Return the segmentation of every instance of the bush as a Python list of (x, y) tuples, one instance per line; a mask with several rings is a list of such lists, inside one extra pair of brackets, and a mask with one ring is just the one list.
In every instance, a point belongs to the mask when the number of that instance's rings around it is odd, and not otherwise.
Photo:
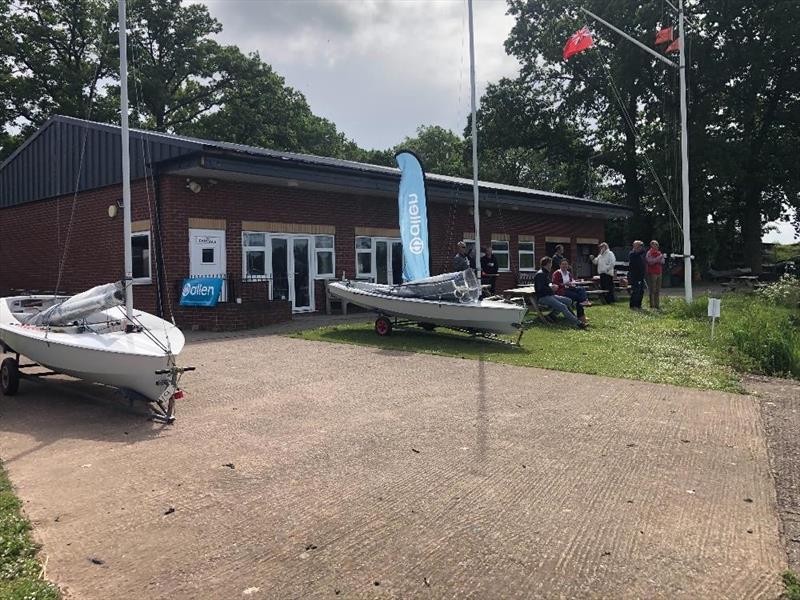
[(772, 304), (794, 308), (800, 306), (800, 278), (787, 273), (782, 276), (778, 281), (758, 291), (758, 296), (763, 299)]
[(735, 317), (730, 332), (732, 344), (749, 368), (770, 375), (800, 377), (800, 330), (793, 315), (783, 310), (756, 301), (748, 303), (744, 310)]

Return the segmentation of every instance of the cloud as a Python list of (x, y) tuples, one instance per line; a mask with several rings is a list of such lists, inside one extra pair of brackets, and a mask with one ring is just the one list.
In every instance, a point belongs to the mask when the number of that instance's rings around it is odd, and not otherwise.
[[(436, 124), (462, 133), (469, 110), (469, 64), (466, 2), (461, 0), (264, 0), (202, 0), (223, 26), (220, 42), (237, 45), (244, 51), (257, 51), (291, 85), (305, 94), (315, 113), (328, 118), (363, 147), (386, 148), (399, 142), (421, 125)], [(518, 64), (504, 53), (503, 44), (514, 21), (505, 14), (506, 6), (503, 0), (476, 0), (475, 4), (476, 68), (479, 95), (487, 83), (518, 72)]]

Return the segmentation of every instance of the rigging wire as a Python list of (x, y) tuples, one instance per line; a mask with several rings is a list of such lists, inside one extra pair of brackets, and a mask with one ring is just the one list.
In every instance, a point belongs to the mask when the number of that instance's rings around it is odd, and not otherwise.
[[(619, 105), (625, 122), (628, 126), (633, 134), (638, 140), (638, 135), (636, 129), (635, 124), (625, 105), (620, 92), (614, 81), (613, 77), (607, 64), (607, 60), (598, 45), (597, 50), (601, 58), (600, 63), (608, 78), (613, 94)], [(672, 215), (681, 230), (682, 226), (669, 199), (659, 176), (645, 150), (643, 150), (642, 155), (648, 168), (654, 179), (663, 199), (669, 208)]]

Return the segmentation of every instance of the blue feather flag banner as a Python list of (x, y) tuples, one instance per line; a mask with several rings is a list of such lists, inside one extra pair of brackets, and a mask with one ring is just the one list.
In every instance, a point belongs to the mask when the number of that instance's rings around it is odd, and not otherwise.
[(402, 151), (395, 157), (401, 171), (401, 177), (398, 196), (399, 220), (403, 250), (403, 282), (430, 277), (429, 264), (428, 230), (424, 171), (418, 159), (412, 152)]

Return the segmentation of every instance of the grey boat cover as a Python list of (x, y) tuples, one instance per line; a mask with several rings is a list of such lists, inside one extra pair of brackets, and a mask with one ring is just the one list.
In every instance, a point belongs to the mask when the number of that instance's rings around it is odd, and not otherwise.
[[(389, 285), (369, 284), (369, 288), (376, 293), (399, 297), (465, 303), (477, 302), (481, 294), (481, 287), (473, 269), (468, 269), (461, 272), (453, 272), (413, 281), (398, 285)], [(364, 284), (358, 286), (363, 288)]]
[(83, 319), (97, 312), (120, 305), (124, 302), (124, 287), (122, 282), (116, 282), (97, 286), (79, 294), (70, 297), (38, 313), (32, 314), (25, 320), (26, 324), (42, 326), (66, 326)]

